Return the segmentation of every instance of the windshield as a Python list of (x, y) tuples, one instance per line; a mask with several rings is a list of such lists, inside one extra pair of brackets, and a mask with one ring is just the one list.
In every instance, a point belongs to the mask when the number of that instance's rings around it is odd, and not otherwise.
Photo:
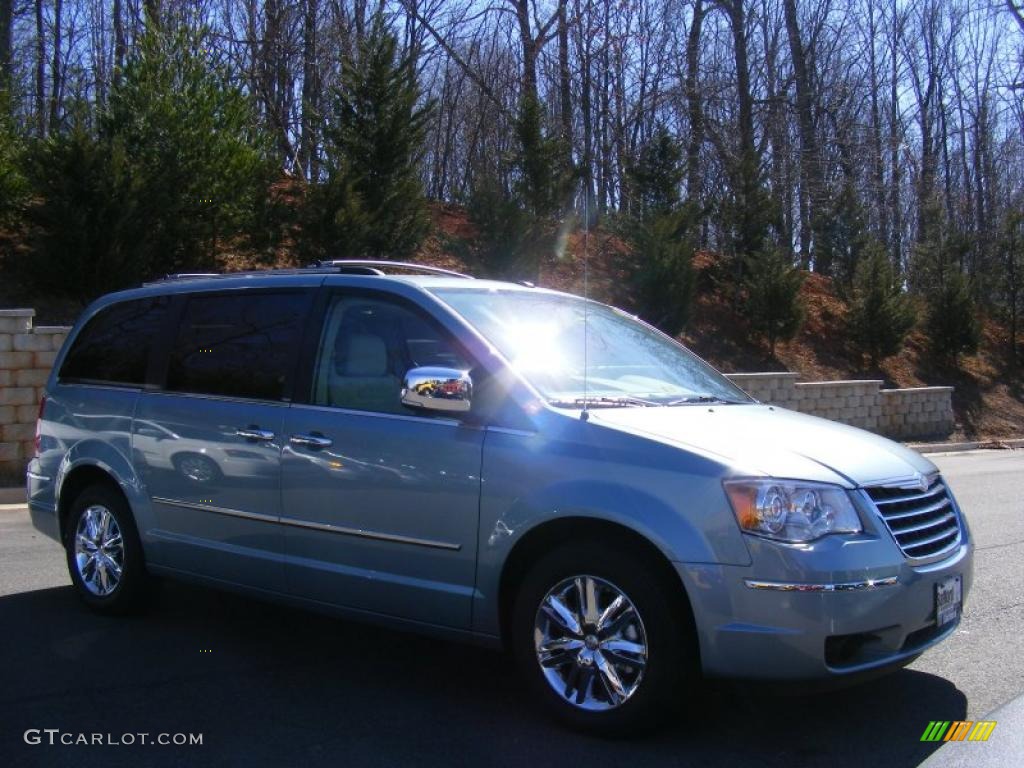
[[(432, 291), (489, 340), (550, 403), (566, 407), (647, 405), (680, 405), (712, 402), (745, 403), (751, 400), (727, 379), (677, 343), (619, 310), (575, 297), (518, 290), (492, 290), (445, 288)], [(587, 350), (584, 356), (584, 310), (587, 314)], [(584, 384), (584, 358), (587, 376)]]

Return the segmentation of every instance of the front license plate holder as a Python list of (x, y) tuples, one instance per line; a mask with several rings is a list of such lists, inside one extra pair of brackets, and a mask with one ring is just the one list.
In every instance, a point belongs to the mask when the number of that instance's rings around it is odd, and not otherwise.
[(962, 612), (962, 576), (958, 574), (946, 578), (936, 583), (935, 588), (935, 599), (936, 625), (940, 628), (957, 620)]

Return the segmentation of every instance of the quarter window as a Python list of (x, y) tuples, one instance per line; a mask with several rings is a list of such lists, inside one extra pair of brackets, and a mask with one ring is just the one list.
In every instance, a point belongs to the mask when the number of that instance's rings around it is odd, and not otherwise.
[(169, 299), (166, 295), (116, 304), (101, 310), (89, 321), (75, 339), (60, 370), (59, 379), (64, 382), (112, 384), (140, 386), (144, 383), (152, 340), (158, 333), (167, 315)]
[(264, 400), (282, 400), (285, 395), (285, 386), (293, 365), (309, 300), (309, 292), (198, 295), (188, 298), (170, 357), (166, 388), (172, 391)]
[(328, 307), (321, 340), (315, 376), (313, 399), (314, 404), (381, 413), (409, 414), (410, 410), (400, 403), (401, 383), (407, 371), (413, 367), (434, 366), (462, 369), (469, 369), (466, 357), (442, 329), (423, 315), (399, 303), (383, 299), (344, 296), (336, 298)]

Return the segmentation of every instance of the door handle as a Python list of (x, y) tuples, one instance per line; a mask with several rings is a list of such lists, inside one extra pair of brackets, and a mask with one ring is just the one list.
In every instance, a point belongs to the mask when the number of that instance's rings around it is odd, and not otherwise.
[(261, 429), (257, 427), (249, 427), (236, 429), (235, 435), (249, 440), (266, 442), (271, 441), (275, 438), (275, 434), (271, 431)]
[(305, 446), (312, 449), (321, 449), (330, 447), (334, 443), (331, 439), (319, 434), (311, 433), (313, 434), (304, 434), (292, 435), (290, 438), (290, 444)]

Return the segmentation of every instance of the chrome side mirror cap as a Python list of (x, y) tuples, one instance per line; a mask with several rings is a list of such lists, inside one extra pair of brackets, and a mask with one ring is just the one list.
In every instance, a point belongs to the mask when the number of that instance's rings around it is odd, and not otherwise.
[(408, 371), (405, 376), (401, 393), (401, 401), (403, 405), (413, 408), (448, 413), (465, 413), (470, 410), (472, 397), (472, 381), (467, 371), (441, 367), (417, 367)]

